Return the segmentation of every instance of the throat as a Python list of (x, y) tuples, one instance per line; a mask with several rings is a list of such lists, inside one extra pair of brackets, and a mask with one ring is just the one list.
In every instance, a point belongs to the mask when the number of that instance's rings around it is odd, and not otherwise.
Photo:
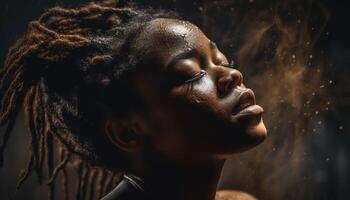
[(163, 164), (143, 169), (148, 169), (136, 173), (143, 178), (146, 196), (156, 200), (160, 199), (177, 200), (191, 200), (195, 199), (208, 200), (215, 200), (215, 198), (217, 187), (224, 161), (215, 162), (215, 163), (195, 165), (189, 165)]

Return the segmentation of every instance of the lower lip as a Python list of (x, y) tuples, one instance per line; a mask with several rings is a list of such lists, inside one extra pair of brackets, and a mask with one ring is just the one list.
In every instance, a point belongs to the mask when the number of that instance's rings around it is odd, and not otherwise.
[(261, 115), (264, 111), (262, 107), (258, 105), (251, 105), (238, 112), (237, 114), (233, 115), (233, 118), (238, 121), (242, 121), (242, 120), (251, 118), (252, 117), (261, 116)]

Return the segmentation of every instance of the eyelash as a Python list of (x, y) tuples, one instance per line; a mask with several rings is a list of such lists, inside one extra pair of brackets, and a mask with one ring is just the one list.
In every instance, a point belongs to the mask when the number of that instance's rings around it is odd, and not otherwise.
[(196, 73), (193, 77), (185, 81), (185, 83), (188, 83), (193, 82), (198, 80), (204, 76), (208, 74), (207, 73), (205, 70), (200, 70), (200, 72)]
[[(193, 77), (185, 81), (185, 83), (187, 83), (194, 82), (198, 80), (204, 76), (208, 74), (207, 73), (205, 70), (200, 70), (200, 72), (196, 73)], [(228, 67), (230, 68), (234, 68), (234, 62), (232, 59), (231, 62), (228, 64), (220, 64), (220, 66)]]
[(225, 67), (234, 68), (235, 64), (234, 66), (234, 62), (232, 59), (229, 64), (220, 64), (220, 65)]

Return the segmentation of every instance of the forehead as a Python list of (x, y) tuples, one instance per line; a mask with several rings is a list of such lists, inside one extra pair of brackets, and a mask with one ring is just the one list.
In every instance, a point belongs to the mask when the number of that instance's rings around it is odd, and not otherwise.
[(198, 27), (188, 22), (180, 20), (172, 19), (159, 18), (151, 21), (146, 24), (143, 30), (140, 34), (135, 40), (134, 45), (134, 50), (135, 48), (140, 56), (141, 54), (143, 58), (155, 60), (161, 64), (167, 64), (172, 57), (182, 52), (187, 51), (191, 49), (204, 50), (208, 48), (209, 40)]

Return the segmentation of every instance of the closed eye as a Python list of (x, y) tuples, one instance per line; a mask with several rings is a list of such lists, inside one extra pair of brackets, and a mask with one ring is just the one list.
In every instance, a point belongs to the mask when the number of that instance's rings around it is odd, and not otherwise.
[(204, 70), (200, 70), (200, 72), (196, 73), (193, 77), (185, 81), (185, 83), (188, 83), (196, 81), (200, 79), (208, 73)]
[(230, 68), (234, 68), (235, 67), (234, 62), (232, 59), (230, 63), (224, 63), (220, 64), (220, 66), (229, 67)]

